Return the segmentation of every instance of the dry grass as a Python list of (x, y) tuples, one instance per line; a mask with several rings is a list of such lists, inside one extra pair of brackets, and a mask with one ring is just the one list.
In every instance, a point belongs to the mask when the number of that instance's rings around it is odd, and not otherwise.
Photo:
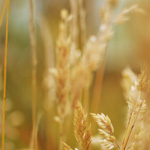
[(81, 150), (91, 150), (91, 134), (90, 127), (88, 127), (87, 116), (87, 114), (86, 116), (81, 105), (80, 104), (76, 106), (74, 114), (74, 133), (77, 141), (79, 145)]
[[(125, 88), (125, 92), (127, 95), (127, 102), (129, 110), (128, 117), (127, 126), (126, 128), (124, 137), (122, 141), (122, 145), (120, 146), (117, 144), (116, 139), (113, 134), (114, 133), (114, 129), (108, 116), (103, 115), (105, 114), (98, 115), (100, 114), (92, 114), (93, 118), (94, 118), (101, 129), (99, 129), (100, 134), (101, 134), (104, 139), (105, 140), (99, 140), (100, 143), (105, 147), (109, 149), (113, 149), (115, 147), (121, 150), (131, 149), (135, 146), (134, 142), (130, 145), (128, 146), (129, 141), (131, 137), (131, 133), (132, 133), (136, 123), (139, 118), (141, 119), (140, 117), (143, 112), (145, 112), (146, 108), (146, 102), (147, 101), (143, 100), (143, 94), (144, 94), (140, 87), (142, 87), (147, 83), (143, 80), (146, 78), (146, 73), (141, 73), (138, 79), (136, 77), (130, 69), (126, 69), (124, 72), (126, 79), (123, 80), (123, 84)], [(136, 134), (139, 134), (141, 132), (139, 131), (137, 132), (140, 132)], [(133, 84), (133, 80), (134, 78), (134, 82)], [(129, 90), (129, 92), (126, 91)]]
[(35, 31), (34, 18), (34, 0), (30, 0), (30, 41), (31, 47), (32, 67), (32, 84), (31, 82), (32, 90), (32, 116), (33, 132), (34, 142), (34, 146), (33, 146), (35, 150), (39, 149), (38, 148), (37, 141), (36, 129), (37, 131), (37, 125), (36, 110), (36, 100), (37, 102), (36, 94), (37, 78), (36, 80), (37, 76), (36, 78), (37, 66), (36, 45)]
[[(79, 147), (80, 150), (91, 150), (91, 131), (90, 126), (88, 126), (87, 116), (84, 111), (81, 105), (82, 104), (77, 104), (77, 105), (74, 112), (74, 131), (75, 137), (78, 143)], [(64, 144), (63, 143), (64, 150), (71, 150), (71, 149), (68, 145)]]
[(4, 76), (3, 91), (3, 113), (2, 128), (2, 150), (4, 150), (5, 146), (5, 120), (6, 116), (5, 118), (6, 110), (6, 80), (7, 66), (7, 52), (8, 38), (8, 31), (9, 17), (9, 0), (7, 2), (7, 12), (6, 27), (5, 42), (5, 54), (4, 58), (5, 56), (4, 63)]
[[(98, 34), (93, 36), (87, 37), (86, 13), (83, 0), (70, 0), (71, 10), (71, 14), (65, 9), (61, 10), (60, 17), (58, 36), (55, 51), (56, 59), (54, 57), (52, 42), (48, 43), (48, 40), (52, 40), (51, 35), (48, 31), (48, 24), (42, 17), (38, 20), (45, 49), (44, 53), (45, 59), (44, 89), (45, 95), (44, 106), (38, 110), (37, 109), (37, 47), (35, 31), (34, 12), (35, 4), (33, 0), (30, 0), (30, 20), (29, 24), (30, 30), (30, 40), (32, 65), (32, 74), (31, 78), (32, 86), (32, 128), (33, 136), (31, 144), (31, 150), (46, 149), (72, 150), (73, 145), (68, 139), (72, 136), (70, 131), (74, 131), (74, 135), (77, 142), (77, 148), (74, 150), (92, 150), (95, 144), (98, 144), (102, 147), (99, 149), (140, 150), (145, 150), (149, 145), (149, 125), (150, 121), (148, 118), (149, 114), (148, 107), (150, 85), (150, 70), (148, 61), (142, 67), (139, 77), (129, 67), (122, 71), (123, 78), (121, 84), (122, 84), (126, 100), (128, 107), (126, 127), (124, 130), (123, 137), (115, 137), (114, 127), (109, 117), (103, 114), (104, 113), (98, 114), (99, 110), (102, 84), (107, 54), (107, 49), (110, 41), (115, 33), (113, 27), (123, 23), (130, 19), (129, 14), (134, 13), (146, 13), (137, 5), (133, 5), (128, 8), (124, 9), (120, 12), (116, 14), (115, 9), (119, 3), (118, 0), (105, 0), (101, 9), (100, 16), (101, 23), (99, 29)], [(2, 144), (2, 150), (4, 150), (5, 140), (5, 122), (6, 100), (6, 84), (7, 62), (8, 23), (9, 15), (9, 0), (4, 2), (0, 17), (0, 28), (2, 23), (6, 8), (7, 6), (6, 32), (5, 43), (4, 70), (3, 105)], [(46, 131), (46, 139), (38, 138), (38, 128), (40, 128), (41, 116), (37, 121), (37, 112), (42, 110), (44, 110), (43, 116), (46, 116), (46, 129), (42, 129)], [(89, 118), (89, 112), (99, 127), (98, 131), (99, 135), (96, 142), (91, 139), (95, 139), (95, 123)], [(45, 141), (42, 146), (41, 141)], [(93, 89), (91, 90), (91, 85), (93, 85)], [(96, 77), (94, 77), (96, 71)], [(145, 138), (144, 135), (148, 135)], [(51, 143), (49, 144), (49, 139)]]
[(6, 2), (3, 4), (3, 6), (0, 18), (0, 27), (1, 27), (3, 19), (6, 9), (6, 8), (8, 4), (7, 5), (8, 1), (4, 1)]

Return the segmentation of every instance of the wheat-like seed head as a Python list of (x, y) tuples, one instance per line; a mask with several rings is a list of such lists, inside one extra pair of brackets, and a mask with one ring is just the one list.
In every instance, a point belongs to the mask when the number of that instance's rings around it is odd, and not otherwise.
[(125, 96), (129, 97), (129, 92), (131, 88), (131, 85), (132, 87), (135, 83), (136, 80), (137, 82), (137, 75), (128, 67), (126, 68), (122, 71), (122, 74), (123, 78), (121, 84), (125, 92)]
[(88, 125), (87, 121), (87, 117), (83, 110), (82, 106), (80, 105), (82, 104), (78, 104), (75, 109), (74, 116), (74, 131), (76, 139), (80, 146), (80, 150), (91, 150), (91, 134), (90, 127)]
[(139, 82), (138, 89), (142, 91), (149, 92), (150, 90), (150, 67), (147, 65), (149, 64), (145, 65), (142, 67), (141, 74), (139, 75), (138, 82)]
[(142, 10), (139, 6), (135, 4), (136, 5), (132, 5), (131, 7), (125, 9), (120, 13), (116, 16), (114, 17), (113, 22), (116, 24), (121, 24), (129, 20), (131, 18), (127, 16), (129, 15), (129, 14), (133, 12), (136, 13), (140, 13), (144, 14), (145, 13), (144, 10)]
[[(55, 71), (53, 71), (53, 74), (54, 72), (56, 76), (57, 74), (56, 82), (57, 80), (57, 87), (58, 105), (58, 112), (61, 117), (65, 116), (66, 111), (66, 106), (68, 101), (69, 87), (69, 69), (70, 51), (70, 41), (68, 33), (68, 24), (67, 24), (69, 16), (67, 10), (62, 10), (61, 13), (61, 20), (59, 30), (59, 36), (57, 44), (57, 72)], [(52, 70), (50, 71), (52, 72)]]
[[(145, 85), (145, 80), (146, 74), (144, 73), (139, 76), (139, 78), (133, 74), (134, 73), (130, 71), (132, 70), (129, 70), (125, 72), (127, 72), (130, 80), (128, 80), (124, 79), (124, 83), (129, 81), (131, 82), (127, 83), (131, 85), (131, 88), (126, 89), (127, 92), (125, 93), (128, 93), (128, 97), (127, 101), (129, 110), (128, 117), (127, 127), (124, 138), (122, 144), (122, 150), (124, 150), (126, 149), (129, 142), (130, 136), (132, 139), (131, 134), (131, 133), (135, 125), (135, 123), (138, 123), (138, 119), (142, 116), (142, 112), (145, 112), (146, 108), (146, 101), (142, 98), (146, 96), (142, 96), (145, 95), (144, 91), (141, 91), (142, 84), (143, 85)], [(131, 146), (132, 149), (134, 146), (134, 140)], [(132, 81), (133, 79), (135, 80), (134, 83), (134, 85)]]
[(115, 147), (119, 147), (116, 144), (116, 139), (114, 135), (114, 130), (113, 126), (109, 117), (104, 115), (103, 113), (101, 114), (92, 114), (94, 113), (91, 114), (94, 119), (97, 123), (100, 128), (99, 131), (100, 134), (103, 138), (103, 140), (99, 140), (99, 141), (105, 148), (112, 149)]
[(106, 45), (101, 43), (100, 45), (100, 41), (96, 38), (98, 37), (92, 36), (87, 43), (85, 49), (83, 53), (83, 56), (81, 60), (82, 64), (90, 71), (88, 72), (92, 72), (96, 70), (99, 66), (99, 65), (103, 58), (103, 51), (106, 47)]
[(114, 130), (113, 126), (109, 117), (104, 115), (103, 113), (99, 114), (92, 114), (94, 113), (91, 114), (93, 118), (94, 118), (98, 125), (98, 126), (104, 130), (109, 133), (113, 133), (114, 131)]

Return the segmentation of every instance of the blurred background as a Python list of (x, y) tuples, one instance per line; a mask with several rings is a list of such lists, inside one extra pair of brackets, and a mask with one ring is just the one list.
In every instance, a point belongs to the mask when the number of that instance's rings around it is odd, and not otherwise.
[[(32, 127), (31, 102), (31, 58), (29, 32), (29, 23), (30, 5), (29, 0), (14, 0), (10, 2), (9, 34), (8, 41), (8, 55), (7, 78), (7, 98), (6, 131), (6, 150), (22, 149), (29, 147), (31, 139)], [(122, 79), (121, 72), (126, 66), (130, 66), (136, 73), (140, 73), (140, 66), (142, 61), (150, 58), (150, 0), (132, 0), (128, 1), (124, 0), (120, 0), (118, 7), (116, 8), (116, 12), (123, 9), (124, 7), (129, 6), (135, 3), (137, 4), (146, 11), (146, 15), (134, 14), (130, 16), (131, 20), (122, 25), (114, 27), (115, 34), (110, 42), (108, 50), (104, 76), (102, 87), (99, 112), (102, 112), (109, 115), (115, 128), (115, 133), (117, 137), (121, 134), (125, 127), (126, 112), (127, 106), (125, 102), (124, 94), (120, 84)], [(48, 109), (44, 102), (47, 96), (48, 91), (45, 85), (45, 77), (48, 71), (48, 67), (54, 66), (55, 54), (55, 50), (58, 33), (58, 27), (60, 16), (60, 10), (64, 8), (70, 10), (69, 0), (35, 0), (35, 20), (36, 30), (37, 52), (38, 61), (37, 68), (37, 107), (38, 113), (42, 111), (42, 116), (39, 124), (38, 137), (40, 146), (44, 150), (56, 149), (56, 139), (58, 134), (57, 129), (57, 124), (52, 118), (49, 122), (46, 118), (52, 117), (51, 115), (45, 114), (45, 110)], [(98, 34), (100, 22), (100, 11), (102, 0), (84, 0), (84, 7), (86, 11), (87, 19), (86, 17), (87, 25), (87, 37)], [(5, 16), (0, 31), (0, 109), (2, 112), (3, 82), (3, 71), (4, 51), (6, 14)], [(72, 147), (76, 145), (76, 144), (72, 132), (68, 141)], [(55, 125), (56, 131), (46, 130), (46, 127), (50, 128)], [(0, 11), (1, 12), (4, 0), (0, 0)], [(47, 137), (47, 132), (52, 135), (53, 135), (54, 139), (51, 138), (51, 136)], [(1, 120), (0, 122), (0, 133), (1, 131)], [(1, 112), (0, 116), (2, 116)]]

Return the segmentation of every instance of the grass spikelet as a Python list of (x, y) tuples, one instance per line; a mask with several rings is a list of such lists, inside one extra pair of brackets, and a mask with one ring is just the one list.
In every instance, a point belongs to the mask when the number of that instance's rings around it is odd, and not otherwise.
[(5, 48), (4, 63), (4, 76), (3, 91), (3, 110), (2, 125), (2, 150), (4, 150), (5, 144), (5, 121), (6, 107), (6, 80), (7, 66), (7, 52), (8, 38), (8, 31), (9, 17), (9, 0), (8, 0), (7, 5), (7, 15), (6, 24), (6, 28), (5, 43)]
[(103, 140), (99, 140), (100, 143), (105, 147), (109, 149), (113, 149), (115, 147), (119, 148), (118, 144), (116, 143), (116, 139), (114, 135), (114, 129), (110, 119), (107, 115), (106, 117), (103, 113), (101, 114), (91, 114), (94, 119), (97, 123), (100, 128), (99, 131), (100, 135), (104, 138)]
[(82, 104), (78, 104), (75, 109), (74, 116), (74, 131), (76, 139), (79, 144), (80, 148), (78, 149), (83, 150), (91, 150), (91, 133), (89, 125), (88, 127), (87, 117), (83, 110), (82, 106), (80, 105)]
[(123, 80), (122, 78), (121, 84), (125, 93), (124, 93), (127, 100), (129, 97), (131, 87), (132, 86), (136, 83), (134, 82), (137, 81), (137, 77), (138, 78), (136, 74), (129, 68), (125, 68), (122, 72)]
[(114, 131), (114, 129), (109, 117), (104, 115), (103, 112), (100, 116), (100, 114), (92, 114), (93, 117), (96, 121), (100, 128), (104, 129), (106, 132), (113, 133)]
[(139, 81), (138, 89), (147, 93), (149, 93), (150, 89), (150, 66), (149, 68), (148, 64), (144, 64), (146, 65), (143, 65), (141, 72), (140, 76), (139, 74), (138, 83)]

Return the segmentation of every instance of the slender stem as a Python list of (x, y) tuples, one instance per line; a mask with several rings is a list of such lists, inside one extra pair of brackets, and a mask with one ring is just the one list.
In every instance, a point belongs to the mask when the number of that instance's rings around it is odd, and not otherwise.
[(34, 1), (32, 0), (30, 0), (30, 41), (31, 47), (32, 63), (32, 121), (33, 125), (34, 141), (34, 150), (37, 150), (37, 142), (36, 127), (37, 123), (36, 122), (36, 77), (37, 65), (37, 61), (36, 46), (35, 32), (34, 17)]
[(128, 126), (126, 132), (122, 145), (122, 149), (120, 150), (125, 150), (127, 145), (132, 131), (134, 127), (136, 121), (138, 117), (140, 111), (143, 104), (143, 100), (142, 103), (140, 105), (138, 110), (136, 114), (134, 111), (135, 108), (136, 110), (138, 103), (138, 99), (137, 102), (135, 104), (134, 109), (133, 109), (130, 117)]
[(73, 15), (72, 26), (71, 33), (72, 33), (73, 47), (74, 49), (78, 48), (79, 36), (78, 21), (78, 8), (77, 1), (75, 0), (70, 0), (71, 14)]
[(62, 146), (63, 136), (63, 126), (64, 122), (62, 118), (59, 125), (59, 150), (62, 150)]
[[(96, 75), (94, 83), (93, 91), (92, 100), (91, 112), (98, 113), (99, 109), (101, 96), (102, 84), (104, 73), (105, 66), (107, 53), (107, 47), (105, 50), (103, 62), (102, 62), (101, 66), (97, 72)], [(93, 130), (95, 133), (96, 126), (95, 122), (93, 126)]]
[(122, 146), (122, 150), (125, 150), (126, 147), (131, 133), (133, 126), (134, 117), (134, 113), (132, 113), (130, 121), (127, 129), (126, 134), (124, 138)]
[(3, 6), (0, 18), (0, 28), (1, 26), (5, 12), (6, 11), (7, 3), (8, 0), (5, 0), (5, 2)]
[(87, 114), (89, 111), (89, 94), (90, 88), (89, 90), (90, 86), (89, 84), (88, 86), (84, 88), (83, 95), (83, 100), (84, 108)]
[(8, 31), (9, 17), (9, 0), (8, 0), (7, 7), (7, 13), (6, 26), (6, 30), (5, 45), (5, 50), (4, 65), (4, 76), (3, 91), (3, 113), (2, 128), (2, 150), (4, 150), (5, 138), (5, 116), (6, 102), (6, 80), (7, 66), (7, 50), (8, 36)]
[(79, 21), (80, 25), (81, 39), (81, 48), (83, 48), (85, 44), (86, 40), (86, 33), (87, 35), (86, 28), (86, 15), (83, 5), (83, 1), (85, 0), (78, 0), (79, 14)]

